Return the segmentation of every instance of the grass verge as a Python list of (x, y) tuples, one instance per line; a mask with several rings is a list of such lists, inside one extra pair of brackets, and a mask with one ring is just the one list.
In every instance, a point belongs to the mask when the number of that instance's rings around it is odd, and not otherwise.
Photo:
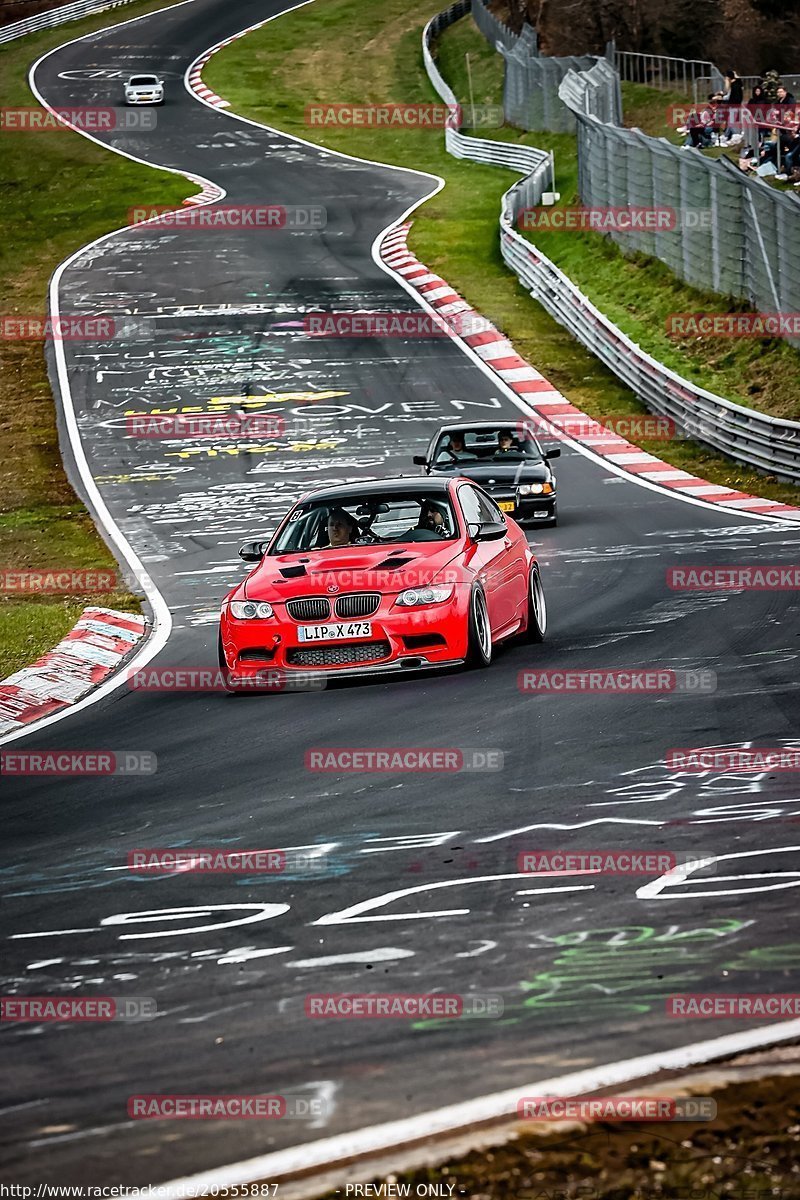
[[(207, 84), (230, 101), (234, 111), (335, 150), (442, 175), (448, 186), (414, 214), (413, 251), (496, 324), (573, 403), (599, 420), (645, 411), (628, 390), (532, 300), (501, 261), (497, 231), (500, 198), (514, 176), (500, 169), (455, 160), (445, 153), (441, 130), (411, 131), (306, 125), (305, 106), (329, 103), (431, 102), (435, 97), (421, 62), (421, 30), (426, 20), (442, 7), (438, 0), (384, 0), (380, 5), (364, 6), (356, 0), (320, 0), (277, 19), (218, 53), (204, 71)], [(537, 236), (537, 242), (635, 341), (682, 372), (700, 384), (740, 402), (768, 411), (770, 399), (800, 415), (800, 356), (781, 342), (727, 343), (721, 350), (706, 344), (677, 348), (659, 333), (659, 312), (702, 310), (728, 311), (726, 301), (688, 289), (654, 260), (628, 260), (598, 234), (550, 235), (548, 245)], [(439, 66), (461, 100), (469, 98), (464, 55), (469, 52), (474, 101), (497, 103), (500, 61), (468, 18), (446, 32), (439, 45)], [(800, 500), (800, 489), (744, 469), (689, 441), (641, 443), (668, 461), (718, 483), (794, 504)], [(562, 204), (576, 193), (577, 170), (574, 137), (502, 129), (484, 135), (554, 149)]]
[[(196, 190), (188, 180), (143, 166), (108, 151), (69, 130), (23, 131), (3, 129), (0, 168), (0, 273), (4, 286), (4, 315), (42, 317), (46, 311), (48, 279), (59, 262), (86, 243), (125, 224), (130, 203), (177, 205)], [(115, 561), (67, 481), (60, 459), (53, 400), (40, 341), (0, 341), (0, 571), (114, 569)], [(113, 592), (28, 597), (0, 592), (0, 679), (44, 653), (72, 627), (87, 603), (138, 611), (140, 602), (123, 588)], [(28, 67), (50, 48), (114, 23), (166, 7), (164, 0), (147, 0), (124, 7), (113, 18), (108, 12), (20, 39), (0, 48), (0, 107), (7, 110), (37, 105), (27, 85)]]
[[(395, 1184), (393, 1195), (422, 1195), (435, 1184), (442, 1189), (438, 1194), (482, 1200), (777, 1200), (789, 1200), (798, 1196), (798, 1143), (800, 1139), (800, 1110), (796, 1076), (777, 1075), (770, 1078), (739, 1082), (715, 1091), (701, 1089), (717, 1103), (717, 1116), (712, 1122), (630, 1123), (598, 1122), (578, 1128), (559, 1126), (549, 1130), (540, 1122), (535, 1133), (522, 1130), (518, 1140), (489, 1150), (477, 1151), (438, 1167), (398, 1173), (380, 1181)], [(327, 1193), (321, 1200), (340, 1200), (345, 1190)], [(634, 1095), (648, 1095), (647, 1088), (631, 1089)]]

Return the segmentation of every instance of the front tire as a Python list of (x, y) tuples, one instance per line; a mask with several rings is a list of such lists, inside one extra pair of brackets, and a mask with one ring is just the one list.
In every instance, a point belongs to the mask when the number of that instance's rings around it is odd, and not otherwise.
[(468, 624), (468, 647), (466, 663), (468, 667), (480, 669), (488, 667), (492, 659), (492, 645), (491, 630), (485, 594), (482, 587), (475, 585), (471, 591)]
[(547, 623), (547, 611), (545, 598), (538, 567), (533, 566), (530, 573), (528, 588), (528, 616), (526, 632), (526, 637), (529, 642), (542, 643), (545, 639)]

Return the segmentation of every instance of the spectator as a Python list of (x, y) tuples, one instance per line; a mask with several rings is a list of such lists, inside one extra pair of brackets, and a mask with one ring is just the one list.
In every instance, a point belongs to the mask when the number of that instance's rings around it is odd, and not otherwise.
[(716, 105), (720, 98), (719, 92), (709, 95), (707, 105), (699, 112), (695, 107), (691, 110), (685, 126), (688, 136), (683, 148), (690, 147), (699, 149), (708, 147), (714, 144), (717, 139), (716, 110)]
[[(733, 68), (729, 68), (724, 77), (725, 89), (722, 98), (722, 102), (726, 110), (724, 114), (726, 123), (719, 140), (719, 144), (726, 147), (741, 144), (743, 137), (741, 130), (741, 111), (743, 104), (743, 84)], [(729, 110), (736, 110), (735, 114)]]
[(800, 130), (797, 116), (794, 112), (786, 114), (785, 120), (787, 127), (781, 131), (782, 171), (774, 177), (782, 182), (792, 178), (797, 171), (800, 180)]
[(778, 154), (780, 143), (780, 132), (777, 127), (773, 127), (770, 132), (762, 141), (756, 170), (758, 174), (763, 176), (776, 174)]
[(732, 106), (739, 106), (743, 103), (744, 93), (743, 83), (741, 79), (733, 68), (729, 68), (726, 72), (725, 77), (725, 92), (723, 98), (726, 103)]
[(776, 88), (776, 100), (779, 105), (791, 105), (795, 104), (795, 97), (789, 92), (785, 86), (781, 84)]

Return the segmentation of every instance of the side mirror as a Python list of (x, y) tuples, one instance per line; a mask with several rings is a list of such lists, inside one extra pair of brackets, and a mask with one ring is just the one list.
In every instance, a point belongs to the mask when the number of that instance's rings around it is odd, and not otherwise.
[(427, 466), (427, 458), (423, 455), (413, 455), (412, 461), (414, 465), (423, 466)]
[(470, 526), (477, 531), (473, 535), (475, 542), (500, 540), (504, 538), (508, 532), (506, 525), (499, 522), (489, 522), (476, 526)]
[(263, 542), (251, 542), (241, 546), (238, 552), (241, 559), (246, 562), (259, 562), (263, 559), (265, 551), (265, 546)]
[(561, 456), (561, 447), (553, 447), (545, 450), (544, 455), (545, 459), (551, 459), (556, 458)]

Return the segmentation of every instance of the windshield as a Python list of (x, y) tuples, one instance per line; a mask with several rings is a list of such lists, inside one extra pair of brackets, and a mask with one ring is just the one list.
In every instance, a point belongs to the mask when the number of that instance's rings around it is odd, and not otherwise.
[(131, 77), (129, 81), (129, 86), (144, 86), (156, 84), (159, 82), (158, 77), (154, 75), (139, 75), (141, 76)]
[(410, 542), (447, 540), (458, 536), (458, 528), (448, 496), (437, 493), (430, 497), (423, 495), (372, 494), (361, 496), (349, 494), (320, 501), (311, 500), (297, 507), (269, 550), (270, 555), (299, 551), (322, 551), (356, 545), (391, 544)]
[(483, 462), (501, 463), (542, 462), (542, 453), (537, 441), (519, 430), (499, 426), (494, 429), (444, 431), (437, 442), (432, 464), (438, 469), (457, 469), (462, 466), (474, 465)]

